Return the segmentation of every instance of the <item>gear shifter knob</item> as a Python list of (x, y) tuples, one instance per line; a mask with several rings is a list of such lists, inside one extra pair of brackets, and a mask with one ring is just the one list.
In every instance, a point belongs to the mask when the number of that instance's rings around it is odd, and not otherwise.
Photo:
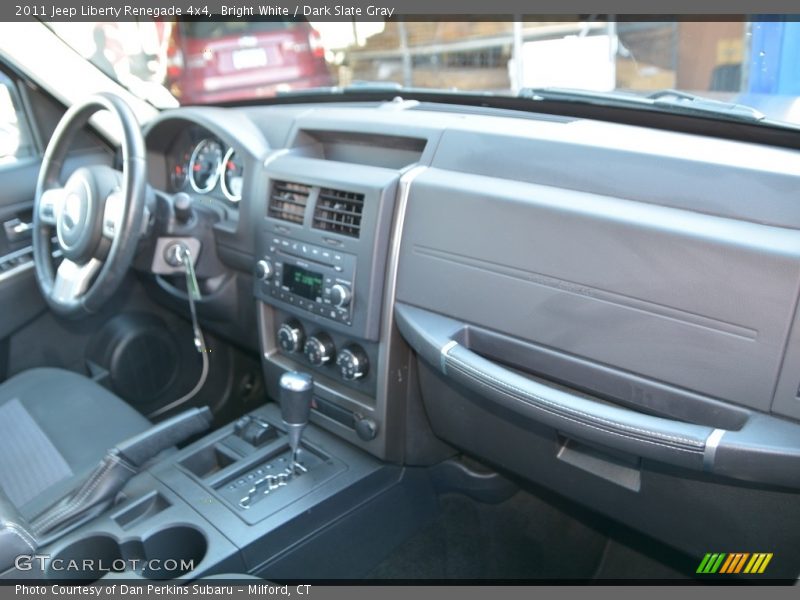
[(280, 390), (280, 404), (283, 422), (286, 427), (290, 445), (294, 457), (298, 449), (303, 430), (308, 423), (313, 393), (313, 378), (308, 374), (296, 372), (285, 372), (279, 380)]

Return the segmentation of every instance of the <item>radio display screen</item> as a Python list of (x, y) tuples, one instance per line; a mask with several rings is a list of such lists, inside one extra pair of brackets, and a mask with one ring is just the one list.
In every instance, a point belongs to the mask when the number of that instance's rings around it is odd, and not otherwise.
[(319, 273), (314, 272), (292, 265), (285, 264), (283, 272), (283, 285), (292, 293), (313, 301), (322, 296), (323, 280), (323, 275)]

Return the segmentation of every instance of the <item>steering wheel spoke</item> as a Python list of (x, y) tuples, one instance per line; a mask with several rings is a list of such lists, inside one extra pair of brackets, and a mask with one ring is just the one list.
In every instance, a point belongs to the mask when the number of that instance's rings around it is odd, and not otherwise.
[(125, 197), (121, 190), (115, 190), (106, 197), (102, 225), (102, 232), (103, 236), (109, 239), (113, 239), (121, 227), (125, 208)]
[(55, 187), (45, 190), (41, 195), (39, 201), (39, 218), (41, 222), (51, 226), (55, 226), (59, 215), (65, 202), (66, 193), (63, 187)]
[(67, 304), (75, 302), (80, 296), (84, 294), (89, 287), (94, 277), (102, 265), (100, 260), (93, 258), (84, 264), (79, 264), (65, 258), (60, 264), (56, 272), (52, 293), (53, 298), (60, 302)]

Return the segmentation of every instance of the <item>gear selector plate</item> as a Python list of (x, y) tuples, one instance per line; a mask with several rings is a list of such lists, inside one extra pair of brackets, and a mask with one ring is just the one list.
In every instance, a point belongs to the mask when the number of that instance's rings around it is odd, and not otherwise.
[(261, 461), (240, 472), (236, 472), (214, 484), (214, 488), (219, 495), (238, 511), (247, 512), (247, 521), (252, 517), (262, 518), (311, 491), (317, 486), (345, 468), (322, 453), (304, 445), (298, 452), (298, 464), (292, 470), (292, 452), (287, 444), (283, 444)]

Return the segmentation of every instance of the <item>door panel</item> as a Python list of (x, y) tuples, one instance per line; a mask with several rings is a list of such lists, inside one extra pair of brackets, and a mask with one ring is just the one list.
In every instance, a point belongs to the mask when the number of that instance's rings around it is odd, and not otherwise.
[[(37, 286), (33, 269), (31, 237), (32, 211), (43, 146), (65, 109), (40, 91), (29, 89), (22, 80), (5, 75), (0, 64), (0, 343), (5, 343), (10, 335), (47, 308)], [(80, 166), (90, 164), (112, 165), (112, 155), (91, 133), (83, 132), (77, 136), (74, 147), (66, 161), (63, 172), (67, 175)], [(0, 376), (4, 369), (0, 364)]]
[(11, 163), (0, 167), (0, 340), (4, 340), (11, 334), (44, 310), (46, 305), (39, 291), (33, 269), (31, 238), (28, 227), (32, 222), (33, 199), (36, 188), (36, 179), (39, 173), (39, 158)]

